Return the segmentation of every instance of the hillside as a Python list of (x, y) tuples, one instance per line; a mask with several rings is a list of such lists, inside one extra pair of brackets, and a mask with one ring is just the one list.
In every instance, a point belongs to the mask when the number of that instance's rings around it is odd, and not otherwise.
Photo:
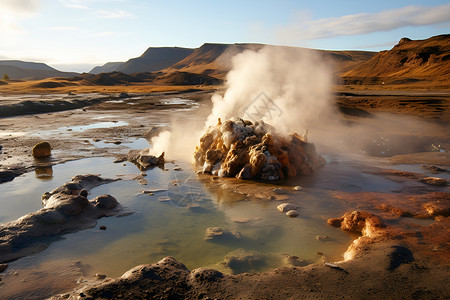
[(7, 74), (11, 80), (15, 80), (32, 79), (36, 80), (41, 79), (52, 77), (72, 77), (77, 75), (77, 73), (71, 72), (63, 72), (55, 69), (43, 63), (28, 62), (15, 60), (0, 60), (0, 73), (2, 77), (4, 73)]
[(183, 59), (192, 53), (195, 49), (175, 47), (150, 47), (139, 57), (131, 59), (123, 63), (108, 63), (101, 67), (97, 67), (88, 72), (95, 74), (115, 71), (129, 74), (143, 72), (151, 72), (160, 70), (168, 67)]
[[(164, 70), (166, 72), (180, 71), (192, 73), (208, 75), (223, 79), (231, 68), (231, 58), (235, 55), (247, 50), (258, 50), (264, 47), (275, 47), (280, 48), (304, 50), (304, 48), (268, 45), (260, 44), (216, 44), (206, 43), (197, 49), (189, 56)], [(373, 57), (377, 52), (359, 51), (334, 51), (314, 50), (319, 52), (326, 57), (331, 58), (335, 65), (336, 72), (341, 73), (350, 69), (356, 65)]]
[(109, 62), (101, 66), (97, 66), (95, 67), (90, 71), (89, 72), (90, 74), (94, 74), (107, 73), (116, 71), (117, 68), (125, 62)]
[(382, 51), (367, 61), (346, 72), (341, 75), (346, 83), (360, 83), (364, 84), (379, 83), (402, 83), (424, 81), (439, 81), (446, 82), (450, 77), (450, 35), (443, 35), (435, 36), (425, 40), (411, 40), (405, 37), (389, 51)]

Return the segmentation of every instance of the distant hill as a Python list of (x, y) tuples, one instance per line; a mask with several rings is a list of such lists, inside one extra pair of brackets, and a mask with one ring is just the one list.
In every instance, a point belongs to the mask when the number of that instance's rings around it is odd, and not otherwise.
[(332, 51), (316, 50), (296, 47), (278, 46), (259, 44), (216, 44), (206, 43), (197, 49), (189, 56), (166, 69), (164, 71), (168, 72), (179, 71), (214, 76), (223, 79), (227, 73), (231, 68), (231, 58), (235, 55), (247, 50), (252, 50), (256, 51), (266, 47), (272, 47), (313, 51), (318, 51), (325, 56), (330, 58), (335, 64), (336, 73), (341, 73), (353, 67), (357, 64), (372, 58), (377, 52), (359, 51)]
[(47, 78), (52, 77), (72, 77), (77, 75), (79, 73), (69, 72), (63, 72), (55, 69), (43, 63), (28, 62), (15, 60), (0, 60), (0, 76), (3, 76), (3, 74), (7, 74), (11, 80), (29, 80), (34, 79), (34, 80)]
[(262, 44), (219, 44), (205, 43), (199, 48), (198, 48), (190, 55), (169, 67), (165, 71), (169, 72), (178, 71), (214, 76), (222, 79), (231, 68), (231, 58), (235, 55), (240, 53), (247, 49), (252, 50), (259, 50), (265, 46)]
[(360, 64), (345, 72), (341, 75), (346, 83), (374, 84), (377, 83), (403, 83), (421, 81), (448, 81), (450, 77), (450, 35), (446, 34), (432, 37), (424, 40), (411, 40), (405, 37), (389, 51), (382, 51), (367, 61)]
[(96, 67), (88, 73), (98, 74), (98, 73), (115, 71), (129, 74), (143, 72), (151, 72), (160, 70), (168, 67), (183, 59), (192, 53), (195, 49), (175, 47), (150, 47), (139, 57), (131, 59), (123, 63), (108, 63), (101, 67)]
[(90, 74), (94, 74), (107, 73), (116, 71), (117, 68), (125, 62), (109, 62), (101, 66), (97, 66), (95, 67), (90, 71), (89, 72)]

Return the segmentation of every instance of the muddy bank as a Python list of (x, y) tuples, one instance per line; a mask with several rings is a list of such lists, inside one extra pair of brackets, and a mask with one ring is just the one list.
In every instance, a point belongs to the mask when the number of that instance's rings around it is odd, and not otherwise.
[[(100, 103), (106, 100), (117, 98), (113, 96), (97, 94), (89, 94), (87, 95), (71, 95), (61, 96), (60, 99), (51, 99), (54, 97), (47, 97), (35, 95), (36, 99), (28, 100), (21, 100), (20, 97), (12, 97), (13, 100), (7, 98), (5, 99), (0, 99), (0, 117), (7, 117), (24, 115), (48, 113), (76, 109)], [(29, 95), (28, 97), (23, 97), (30, 99)]]
[(286, 267), (259, 274), (226, 275), (216, 270), (200, 268), (190, 271), (181, 263), (171, 257), (167, 257), (155, 264), (137, 266), (116, 279), (107, 279), (100, 283), (95, 282), (69, 293), (53, 297), (52, 299), (102, 299), (182, 299), (266, 299), (277, 298), (290, 299), (299, 298), (306, 299), (355, 298), (375, 299), (386, 298), (413, 298), (444, 299), (450, 296), (448, 289), (448, 267), (436, 266), (410, 250), (404, 243), (396, 241), (387, 241), (386, 242), (360, 244), (361, 250), (353, 260), (331, 264), (316, 264), (305, 267)]
[(115, 198), (110, 195), (103, 195), (89, 201), (87, 197), (89, 192), (93, 187), (112, 182), (112, 179), (104, 179), (94, 175), (77, 175), (69, 182), (61, 186), (50, 192), (46, 192), (42, 197), (43, 208), (38, 211), (30, 213), (12, 222), (4, 223), (0, 225), (0, 263), (12, 261), (24, 256), (44, 250), (55, 238), (58, 234), (72, 232), (95, 226), (96, 220), (102, 217), (116, 214), (120, 210), (120, 206)]

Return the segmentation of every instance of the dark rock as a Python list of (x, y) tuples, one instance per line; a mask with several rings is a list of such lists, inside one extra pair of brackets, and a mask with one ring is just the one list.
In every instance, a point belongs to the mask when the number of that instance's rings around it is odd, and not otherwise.
[(98, 208), (105, 209), (114, 209), (118, 204), (117, 200), (112, 196), (110, 195), (103, 195), (96, 197), (93, 201), (94, 205)]
[(101, 230), (106, 230), (107, 228), (107, 227), (103, 225), (98, 228)]
[(251, 167), (250, 164), (246, 164), (241, 170), (236, 177), (240, 179), (246, 180), (250, 180), (252, 177), (251, 171)]
[(88, 191), (86, 189), (82, 189), (80, 192), (80, 196), (87, 197), (88, 195)]
[(4, 271), (8, 268), (8, 265), (6, 264), (0, 264), (0, 273)]

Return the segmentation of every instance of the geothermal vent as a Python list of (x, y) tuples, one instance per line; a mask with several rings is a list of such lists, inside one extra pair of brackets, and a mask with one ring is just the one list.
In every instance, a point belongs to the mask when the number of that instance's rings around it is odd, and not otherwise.
[(235, 176), (241, 179), (251, 179), (274, 180), (301, 175), (309, 175), (325, 163), (324, 159), (316, 153), (315, 146), (304, 138), (295, 133), (284, 135), (279, 134), (274, 127), (262, 121), (253, 122), (246, 120), (228, 120), (222, 123), (219, 118), (218, 124), (207, 128), (194, 152), (194, 158), (197, 165), (202, 166), (204, 172), (223, 177), (231, 177)]

